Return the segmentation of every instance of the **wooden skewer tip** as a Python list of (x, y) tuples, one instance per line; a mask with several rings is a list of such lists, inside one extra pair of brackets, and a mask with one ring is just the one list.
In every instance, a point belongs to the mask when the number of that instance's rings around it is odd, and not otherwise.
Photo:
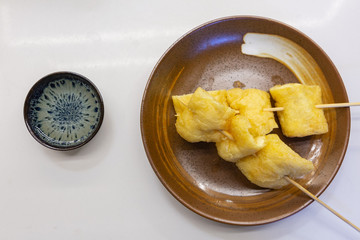
[[(339, 103), (325, 104), (321, 104), (315, 105), (315, 107), (320, 109), (331, 108), (338, 108), (345, 107), (356, 106), (360, 106), (360, 102), (353, 102), (351, 103)], [(285, 109), (282, 107), (274, 107), (272, 108), (264, 108), (263, 111), (269, 111), (273, 112), (278, 111), (282, 111)]]
[(292, 179), (286, 176), (283, 178), (285, 179), (290, 183), (292, 184), (300, 190), (311, 198), (319, 203), (335, 215), (352, 227), (359, 232), (360, 232), (360, 228), (355, 225), (345, 218), (344, 217), (329, 206), (314, 195), (310, 192), (295, 181)]
[(219, 130), (219, 132), (229, 139), (229, 140), (234, 141), (234, 139), (232, 135), (228, 132), (224, 130)]

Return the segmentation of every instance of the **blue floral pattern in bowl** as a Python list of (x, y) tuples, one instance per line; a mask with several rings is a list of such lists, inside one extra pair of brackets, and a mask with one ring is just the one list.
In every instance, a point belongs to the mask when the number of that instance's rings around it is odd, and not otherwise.
[(24, 115), (26, 126), (34, 138), (43, 145), (52, 149), (59, 150), (70, 150), (82, 146), (92, 139), (99, 129), (102, 123), (104, 115), (104, 107), (102, 98), (98, 90), (92, 82), (81, 75), (69, 72), (58, 72), (46, 76), (39, 80), (30, 90), (26, 98), (24, 108)]

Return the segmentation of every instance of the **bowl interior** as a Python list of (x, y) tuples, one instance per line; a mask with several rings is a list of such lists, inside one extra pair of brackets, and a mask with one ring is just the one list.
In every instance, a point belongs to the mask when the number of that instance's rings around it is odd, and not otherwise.
[(24, 112), (25, 121), (28, 128), (33, 137), (43, 145), (56, 150), (67, 150), (76, 148), (81, 146), (88, 142), (98, 131), (102, 123), (104, 112), (103, 102), (99, 92), (92, 82), (80, 75), (68, 72), (59, 72), (48, 75), (41, 79), (31, 88), (25, 101)]

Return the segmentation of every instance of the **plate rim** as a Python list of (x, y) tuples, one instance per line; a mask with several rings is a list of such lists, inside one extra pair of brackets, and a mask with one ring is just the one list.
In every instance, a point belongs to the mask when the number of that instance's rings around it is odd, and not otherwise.
[[(294, 211), (290, 213), (282, 214), (277, 217), (269, 219), (270, 221), (265, 220), (254, 222), (242, 222), (230, 220), (213, 216), (192, 206), (190, 203), (185, 200), (173, 189), (169, 186), (160, 172), (156, 167), (154, 162), (152, 159), (151, 154), (147, 146), (147, 140), (145, 134), (143, 119), (144, 119), (144, 106), (148, 89), (155, 74), (158, 68), (164, 59), (174, 47), (188, 35), (207, 26), (225, 21), (245, 19), (258, 20), (263, 20), (281, 25), (294, 31), (295, 31), (304, 38), (311, 42), (329, 62), (332, 68), (340, 81), (337, 83), (341, 85), (344, 98), (348, 101), (348, 97), (345, 86), (340, 74), (332, 61), (325, 51), (314, 41), (311, 38), (301, 31), (285, 23), (271, 18), (253, 15), (234, 15), (230, 16), (218, 18), (208, 21), (193, 28), (182, 35), (173, 43), (168, 48), (161, 56), (153, 68), (147, 81), (142, 98), (140, 112), (140, 127), (142, 140), (144, 149), (149, 162), (158, 179), (159, 179), (162, 184), (173, 197), (183, 205), (193, 212), (210, 220), (225, 224), (244, 226), (254, 226), (267, 224), (281, 220), (291, 216), (305, 208), (313, 202), (315, 201), (310, 198), (304, 204)], [(319, 197), (329, 186), (337, 174), (345, 157), (348, 146), (350, 136), (351, 122), (350, 109), (346, 113), (347, 125), (348, 127), (345, 136), (344, 146), (341, 151), (339, 160), (337, 163), (333, 173), (329, 180), (315, 196)]]

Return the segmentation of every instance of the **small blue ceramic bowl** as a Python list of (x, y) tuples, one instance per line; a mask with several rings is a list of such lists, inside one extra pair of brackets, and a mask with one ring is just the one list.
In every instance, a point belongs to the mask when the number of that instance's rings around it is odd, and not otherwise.
[(82, 146), (91, 140), (96, 134), (100, 128), (104, 117), (104, 107), (102, 98), (99, 91), (93, 83), (85, 77), (75, 73), (67, 72), (57, 72), (46, 76), (39, 80), (30, 90), (26, 98), (24, 106), (24, 117), (26, 125), (30, 133), (38, 142), (47, 147), (56, 150), (71, 150)]

